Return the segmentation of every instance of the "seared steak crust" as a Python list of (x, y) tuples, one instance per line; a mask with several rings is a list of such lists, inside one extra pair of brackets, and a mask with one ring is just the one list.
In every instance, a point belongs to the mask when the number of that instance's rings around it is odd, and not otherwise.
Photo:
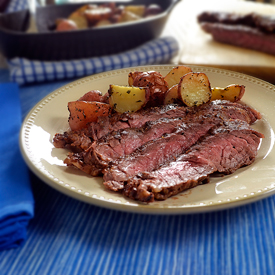
[(224, 12), (202, 12), (198, 17), (198, 22), (219, 23), (230, 25), (240, 25), (258, 29), (266, 33), (275, 33), (275, 18), (270, 16), (266, 16), (255, 13), (251, 13), (245, 14), (244, 15), (240, 14)]
[(204, 31), (211, 34), (216, 41), (250, 49), (264, 52), (270, 54), (275, 54), (275, 19), (270, 16), (264, 16), (254, 13), (244, 15), (240, 15), (232, 13), (218, 12), (202, 12), (198, 17), (198, 21)]
[(211, 34), (214, 40), (223, 43), (229, 44), (231, 45), (263, 52), (268, 54), (275, 55), (275, 34), (266, 34), (256, 29), (244, 26), (234, 25), (229, 25), (217, 23), (210, 23), (204, 22), (206, 23), (201, 23), (201, 26), (204, 31)]
[(207, 132), (217, 124), (214, 119), (211, 121), (203, 120), (198, 123), (190, 123), (179, 128), (177, 132), (168, 135), (151, 141), (140, 147), (132, 153), (111, 163), (108, 168), (103, 171), (104, 175), (103, 177), (104, 181), (112, 181), (123, 182), (136, 175), (140, 172), (150, 172), (156, 169), (161, 165), (165, 163), (173, 160), (188, 149), (202, 137), (207, 134)]
[(180, 118), (186, 120), (193, 120), (200, 116), (217, 116), (226, 119), (231, 118), (244, 120), (251, 124), (262, 117), (258, 112), (247, 106), (237, 103), (233, 103), (221, 100), (217, 100), (195, 108), (191, 108), (183, 106), (172, 105), (168, 105), (146, 109), (136, 113), (115, 114), (109, 117), (100, 117), (97, 123), (91, 123), (88, 128), (77, 131), (69, 131), (62, 134), (56, 134), (53, 140), (54, 146), (58, 148), (67, 148), (74, 152), (79, 152), (87, 150), (91, 145), (93, 140), (98, 140), (114, 131), (118, 131), (129, 128), (139, 128), (144, 126), (148, 122), (156, 121), (162, 119)]
[(177, 130), (185, 125), (183, 121), (180, 118), (172, 119), (163, 118), (156, 121), (146, 122), (144, 126), (140, 128), (130, 128), (114, 131), (98, 140), (93, 142), (87, 150), (74, 154), (70, 153), (64, 162), (69, 166), (74, 166), (91, 175), (97, 176), (102, 174), (102, 169), (107, 168), (110, 162), (115, 160), (121, 157), (132, 153), (138, 148), (148, 142), (177, 131)]
[[(224, 122), (222, 126), (216, 128), (200, 142), (193, 146), (185, 153), (181, 155), (174, 161), (168, 163), (156, 170), (149, 173), (145, 172), (140, 173), (126, 182), (121, 191), (127, 196), (133, 199), (145, 202), (151, 202), (155, 200), (163, 200), (182, 191), (209, 181), (209, 177), (212, 173), (217, 172), (228, 174), (232, 173), (241, 167), (250, 164), (254, 161), (260, 141), (264, 136), (254, 130), (245, 122), (236, 120)], [(104, 183), (108, 188), (113, 189), (118, 187), (116, 182), (112, 187), (112, 182)]]

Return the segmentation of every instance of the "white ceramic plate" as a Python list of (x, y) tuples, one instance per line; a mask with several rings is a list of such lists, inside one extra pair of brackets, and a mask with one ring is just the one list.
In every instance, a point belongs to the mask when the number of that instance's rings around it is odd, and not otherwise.
[(142, 213), (171, 214), (203, 212), (223, 209), (246, 204), (268, 196), (275, 193), (275, 152), (273, 147), (274, 143), (275, 115), (275, 86), (255, 78), (238, 73), (214, 68), (189, 66), (195, 71), (205, 72), (208, 76), (212, 86), (224, 87), (230, 84), (242, 84), (246, 86), (246, 92), (243, 98), (243, 102), (253, 107), (262, 113), (262, 120), (252, 126), (265, 135), (260, 146), (257, 158), (252, 165), (240, 169), (233, 174), (219, 178), (212, 178), (209, 184), (199, 186), (164, 201), (160, 201), (149, 204), (140, 203), (127, 198), (118, 193), (106, 190), (102, 183), (102, 178), (93, 178), (75, 169), (66, 167), (63, 163), (67, 153), (65, 149), (54, 148), (52, 141), (54, 135), (68, 130), (68, 117), (67, 102), (76, 100), (85, 93), (93, 89), (97, 89), (103, 92), (108, 90), (109, 84), (126, 85), (128, 72), (136, 70), (143, 71), (156, 70), (164, 75), (172, 68), (170, 64), (160, 66), (147, 66), (135, 68), (130, 68), (107, 72), (84, 78), (64, 86), (48, 95), (35, 106), (26, 117), (21, 128), (20, 143), (22, 153), (25, 160), (32, 171), (45, 182), (59, 191), (76, 199), (99, 206), (125, 211)]

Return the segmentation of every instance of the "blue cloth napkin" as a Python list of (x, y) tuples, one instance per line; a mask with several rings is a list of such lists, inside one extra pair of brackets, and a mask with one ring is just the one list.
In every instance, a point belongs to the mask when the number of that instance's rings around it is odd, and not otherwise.
[(0, 83), (1, 108), (0, 109), (0, 121), (1, 125), (0, 130), (0, 211), (0, 251), (6, 249), (15, 248), (23, 244), (26, 239), (27, 226), (29, 221), (34, 215), (34, 202), (27, 168), (20, 153), (19, 146), (19, 133), (21, 125), (21, 113), (18, 84), (12, 83)]
[(128, 67), (144, 65), (161, 64), (167, 63), (179, 52), (179, 46), (177, 40), (172, 37), (162, 37), (164, 38), (159, 38), (146, 43), (134, 49), (122, 53), (111, 55), (77, 60), (63, 61), (47, 61), (30, 60), (23, 58), (15, 58), (8, 60), (8, 64), (10, 72), (10, 77), (12, 82), (16, 82), (20, 85), (34, 83), (54, 81), (82, 77), (106, 71)]

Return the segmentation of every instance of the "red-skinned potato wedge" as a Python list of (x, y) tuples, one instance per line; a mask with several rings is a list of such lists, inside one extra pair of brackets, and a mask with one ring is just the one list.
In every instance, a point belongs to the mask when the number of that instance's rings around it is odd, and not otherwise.
[(176, 84), (173, 86), (166, 92), (164, 100), (164, 105), (172, 104), (176, 104), (181, 103), (181, 100), (179, 96), (178, 89), (179, 88), (178, 84)]
[(110, 87), (108, 91), (109, 95), (109, 103), (115, 111), (120, 113), (129, 112), (135, 112), (141, 109), (145, 106), (148, 101), (149, 97), (149, 90), (146, 88), (140, 87), (112, 85), (110, 85)]
[(165, 95), (168, 89), (168, 85), (161, 73), (154, 71), (150, 71), (146, 72), (132, 72), (128, 74), (128, 82), (130, 86), (142, 87), (146, 87), (149, 89), (150, 93), (150, 97), (148, 102), (147, 107), (151, 107), (161, 105), (163, 104)]
[(215, 100), (219, 99), (224, 100), (228, 100), (232, 102), (235, 102), (240, 101), (243, 96), (245, 92), (245, 86), (243, 85), (231, 84), (233, 85), (229, 85), (226, 87), (225, 88), (217, 87), (212, 88), (212, 95), (211, 100)]
[(102, 20), (107, 20), (112, 16), (113, 12), (111, 8), (109, 7), (108, 7), (99, 6), (94, 8), (85, 10), (84, 14), (89, 23), (93, 25), (98, 22)]
[(193, 70), (189, 67), (183, 65), (179, 65), (179, 66), (173, 68), (164, 78), (168, 85), (168, 88), (170, 88), (176, 84), (178, 84), (180, 81), (181, 77), (187, 73), (193, 72), (191, 71)]
[(211, 98), (212, 93), (210, 83), (208, 78), (206, 74), (204, 73), (197, 73), (192, 72), (185, 74), (181, 79), (179, 85), (179, 97), (181, 98), (182, 102), (191, 107), (200, 105), (208, 102)]
[(86, 18), (83, 14), (78, 12), (75, 12), (71, 14), (68, 18), (70, 20), (74, 21), (74, 22), (76, 25), (78, 29), (84, 29), (88, 28), (88, 22)]
[(78, 101), (93, 101), (102, 102), (106, 103), (105, 99), (101, 92), (98, 90), (93, 90), (88, 92), (78, 99)]
[(70, 113), (69, 120), (69, 125), (72, 131), (73, 130), (78, 130), (84, 128), (91, 122), (96, 122), (99, 116), (107, 116), (111, 113), (112, 109), (112, 107), (108, 104), (100, 102), (95, 102), (77, 101), (73, 101), (68, 103), (68, 108)]
[(76, 24), (73, 20), (65, 19), (58, 19), (56, 22), (56, 31), (67, 31), (79, 29), (78, 28)]

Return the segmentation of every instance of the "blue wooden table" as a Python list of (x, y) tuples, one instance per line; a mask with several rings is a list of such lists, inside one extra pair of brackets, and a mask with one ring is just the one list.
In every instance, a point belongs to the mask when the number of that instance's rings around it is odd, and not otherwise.
[[(66, 196), (48, 186), (30, 172), (30, 176), (35, 200), (35, 215), (28, 227), (28, 235), (25, 244), (19, 248), (0, 252), (0, 275), (19, 275), (48, 274), (56, 275), (103, 274), (110, 275), (149, 274), (186, 275), (209, 274), (229, 274), (252, 275), (275, 274), (275, 195), (248, 205), (218, 212), (188, 215), (150, 215), (126, 213), (102, 208), (87, 204)], [(68, 82), (69, 81), (20, 87), (20, 97), (23, 117), (41, 99), (49, 93)], [(8, 82), (8, 71), (0, 70), (0, 82)]]

